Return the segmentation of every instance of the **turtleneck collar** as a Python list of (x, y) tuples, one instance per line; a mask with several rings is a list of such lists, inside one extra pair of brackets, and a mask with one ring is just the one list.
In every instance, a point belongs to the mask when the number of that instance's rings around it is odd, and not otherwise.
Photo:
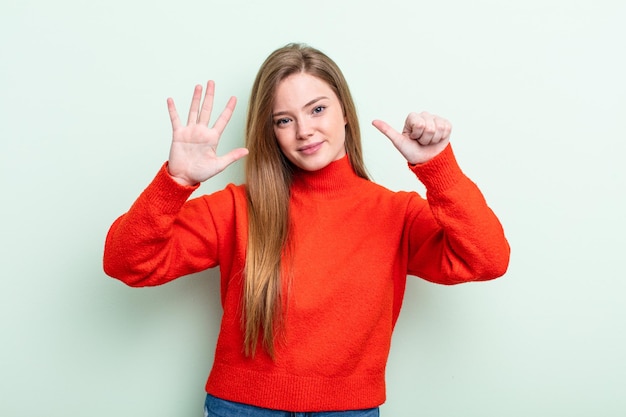
[(356, 187), (360, 183), (365, 180), (357, 175), (354, 171), (347, 155), (333, 162), (321, 169), (316, 171), (306, 171), (298, 168), (294, 172), (292, 187), (292, 192), (302, 192), (310, 194), (311, 197), (336, 198), (349, 196), (352, 188)]

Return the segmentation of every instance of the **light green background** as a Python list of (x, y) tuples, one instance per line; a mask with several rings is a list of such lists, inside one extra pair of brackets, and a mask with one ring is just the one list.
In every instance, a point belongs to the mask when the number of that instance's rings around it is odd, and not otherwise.
[[(222, 151), (241, 146), (243, 121), (252, 78), (266, 54), (290, 41), (304, 41), (327, 52), (343, 69), (351, 85), (361, 119), (367, 163), (374, 180), (392, 189), (420, 189), (392, 145), (368, 123), (379, 117), (400, 128), (408, 111), (429, 110), (453, 121), (453, 144), (463, 169), (480, 186), (503, 223), (513, 251), (509, 272), (501, 280), (446, 288), (410, 278), (388, 365), (388, 400), (382, 409), (382, 416), (471, 417), (626, 416), (626, 274), (624, 270), (625, 157), (625, 1), (461, 1), (239, 1), (3, 0), (0, 8), (0, 165), (1, 173), (0, 416), (202, 416), (203, 385), (211, 365), (220, 314), (217, 271), (208, 271), (158, 288), (133, 290), (103, 274), (101, 264), (103, 241), (110, 222), (127, 209), (168, 156), (170, 129), (165, 100), (172, 95), (185, 113), (194, 84), (216, 79), (218, 108), (232, 95), (239, 96), (239, 106), (223, 138)], [(207, 193), (242, 179), (243, 164), (238, 163), (201, 188)]]

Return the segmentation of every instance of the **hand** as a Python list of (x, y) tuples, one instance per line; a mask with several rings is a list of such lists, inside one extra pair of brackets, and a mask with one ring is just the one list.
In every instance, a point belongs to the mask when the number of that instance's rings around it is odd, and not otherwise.
[(184, 185), (194, 185), (204, 181), (223, 171), (227, 166), (248, 154), (248, 150), (244, 148), (235, 149), (223, 156), (217, 156), (217, 147), (220, 137), (229, 121), (236, 105), (236, 98), (231, 96), (225, 108), (217, 119), (212, 128), (208, 127), (213, 104), (215, 85), (213, 81), (208, 81), (203, 102), (201, 107), (202, 86), (198, 85), (195, 87), (186, 126), (182, 125), (172, 98), (168, 98), (167, 103), (173, 131), (173, 137), (169, 155), (168, 170), (171, 176), (178, 182)]
[(384, 121), (379, 120), (375, 120), (371, 123), (380, 131), (391, 140), (394, 145), (407, 160), (410, 164), (419, 164), (424, 163), (433, 158), (446, 148), (449, 142), (452, 127), (449, 121), (438, 116), (425, 112), (418, 113), (410, 113), (406, 120), (402, 133), (399, 133)]

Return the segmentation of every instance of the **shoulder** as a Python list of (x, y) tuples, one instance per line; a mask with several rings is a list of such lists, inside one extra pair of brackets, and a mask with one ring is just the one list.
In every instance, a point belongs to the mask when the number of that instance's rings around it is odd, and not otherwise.
[(240, 184), (236, 184), (230, 183), (224, 188), (201, 196), (198, 198), (210, 205), (218, 203), (223, 204), (240, 204), (246, 201), (246, 192), (245, 185)]
[(416, 191), (407, 191), (403, 190), (395, 191), (385, 186), (370, 180), (363, 180), (360, 186), (361, 190), (360, 195), (365, 199), (375, 203), (375, 204), (388, 207), (394, 210), (407, 210), (411, 207), (417, 206), (421, 208), (426, 204), (426, 200)]
[(245, 210), (247, 205), (246, 200), (246, 193), (244, 185), (237, 185), (231, 183), (224, 188), (198, 197), (191, 200), (188, 203), (193, 205), (202, 206), (215, 215), (220, 215), (220, 213), (231, 213), (238, 210)]

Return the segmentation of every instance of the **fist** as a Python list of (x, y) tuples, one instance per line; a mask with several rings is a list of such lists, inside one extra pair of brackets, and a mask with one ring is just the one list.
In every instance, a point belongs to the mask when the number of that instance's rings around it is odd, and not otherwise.
[(407, 160), (410, 164), (419, 164), (424, 163), (433, 158), (446, 148), (449, 142), (452, 127), (449, 121), (441, 117), (425, 112), (419, 113), (410, 113), (407, 117), (401, 134), (384, 121), (379, 120), (375, 120), (371, 123), (389, 139), (398, 150)]

